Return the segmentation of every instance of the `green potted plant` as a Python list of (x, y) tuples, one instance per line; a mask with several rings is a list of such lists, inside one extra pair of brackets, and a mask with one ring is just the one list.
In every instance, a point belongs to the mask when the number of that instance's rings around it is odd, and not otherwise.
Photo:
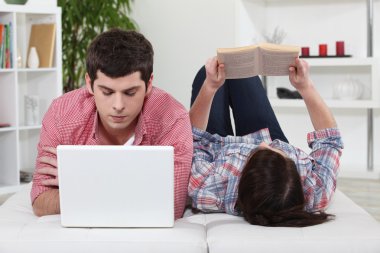
[(86, 50), (93, 38), (100, 33), (110, 28), (117, 27), (130, 30), (136, 30), (136, 23), (128, 16), (131, 10), (131, 0), (58, 0), (58, 4), (62, 9), (62, 46), (63, 76), (63, 88), (65, 92), (78, 88), (84, 84)]

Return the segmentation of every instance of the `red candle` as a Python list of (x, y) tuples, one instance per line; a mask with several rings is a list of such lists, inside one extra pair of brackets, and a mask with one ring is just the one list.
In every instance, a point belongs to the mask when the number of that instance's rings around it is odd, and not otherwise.
[(309, 47), (302, 47), (301, 50), (301, 56), (305, 57), (309, 57), (310, 56), (309, 51)]
[(336, 41), (336, 55), (339, 56), (343, 56), (345, 55), (344, 42), (345, 41)]
[(319, 44), (319, 56), (327, 56), (327, 44)]

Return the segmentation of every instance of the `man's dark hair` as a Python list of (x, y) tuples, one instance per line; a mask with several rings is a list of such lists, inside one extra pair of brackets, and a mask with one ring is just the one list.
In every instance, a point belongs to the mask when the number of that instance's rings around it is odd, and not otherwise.
[(123, 77), (138, 71), (141, 73), (141, 79), (145, 82), (146, 88), (153, 70), (153, 57), (154, 53), (151, 43), (140, 33), (133, 31), (127, 31), (116, 28), (114, 28), (99, 35), (92, 41), (87, 51), (86, 66), (88, 74), (91, 80), (91, 86), (93, 89), (93, 84), (97, 77), (97, 71), (99, 70), (107, 76), (113, 78)]
[(251, 155), (243, 169), (238, 187), (238, 193), (237, 208), (242, 212), (243, 216), (250, 224), (257, 225), (277, 227), (302, 227), (320, 224), (332, 219), (334, 216), (321, 211), (315, 212), (308, 212), (304, 210), (305, 204), (305, 199), (301, 182), (296, 166), (293, 160), (271, 150), (263, 149), (255, 152)]

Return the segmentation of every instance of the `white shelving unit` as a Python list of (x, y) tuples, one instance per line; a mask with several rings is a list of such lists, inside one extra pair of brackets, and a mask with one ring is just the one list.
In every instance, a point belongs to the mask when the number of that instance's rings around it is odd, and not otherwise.
[[(45, 113), (53, 99), (62, 94), (62, 58), (61, 53), (62, 49), (61, 42), (61, 8), (55, 7), (4, 5), (0, 5), (0, 23), (12, 23), (12, 54), (13, 66), (9, 69), (0, 69), (0, 122), (10, 124), (10, 127), (0, 128), (0, 195), (18, 190), (20, 186), (20, 171), (34, 172), (34, 169), (42, 117)], [(40, 24), (43, 23), (56, 23), (56, 32), (53, 67), (49, 68), (27, 69), (25, 63), (27, 58), (29, 39), (32, 24)], [(38, 124), (30, 126), (25, 124), (24, 99), (24, 95), (31, 95), (38, 96), (39, 102), (39, 120)], [(17, 67), (17, 57), (21, 56), (22, 65)]]
[[(379, 63), (378, 59), (372, 58), (308, 58), (304, 59), (310, 64), (310, 73), (318, 91), (324, 98), (329, 107), (334, 108), (378, 108), (380, 105), (380, 91), (379, 86), (380, 82), (379, 67)], [(290, 84), (287, 77), (268, 77), (267, 80), (268, 95), (271, 101), (272, 106), (277, 107), (304, 107), (303, 101), (296, 99), (278, 99), (276, 93), (276, 87), (283, 87), (294, 90)], [(359, 82), (362, 88), (362, 95), (357, 99), (342, 99), (338, 98), (334, 91), (335, 86), (341, 82), (345, 82), (349, 77)]]
[[(374, 168), (374, 155), (377, 143), (375, 139), (376, 134), (373, 130), (373, 110), (380, 107), (380, 58), (373, 57), (380, 50), (379, 43), (373, 43), (379, 36), (378, 22), (374, 22), (374, 15), (378, 14), (379, 2), (371, 0), (343, 0), (339, 1), (317, 0), (235, 0), (235, 46), (241, 46), (258, 43), (264, 40), (264, 34), (272, 34), (276, 27), (283, 30), (286, 35), (282, 43), (310, 47), (310, 55), (314, 56), (318, 55), (318, 44), (328, 44), (328, 56), (335, 55), (335, 41), (345, 41), (345, 53), (353, 56), (345, 58), (306, 58), (310, 65), (311, 76), (317, 89), (334, 112), (344, 137), (345, 147), (341, 161), (342, 173), (365, 178), (380, 178), (380, 167)], [(283, 87), (295, 90), (290, 84), (288, 78), (268, 77), (266, 83), (270, 100), (279, 118), (284, 122), (302, 122), (305, 118), (307, 113), (302, 100), (284, 99), (278, 99), (276, 93), (276, 87)], [(360, 98), (348, 100), (339, 99), (334, 93), (334, 85), (347, 80), (348, 76), (362, 84), (364, 92)], [(286, 129), (296, 146), (307, 148), (304, 143), (304, 137), (301, 137), (295, 126)], [(323, 18), (315, 18), (317, 14)], [(309, 123), (305, 121), (305, 126)]]

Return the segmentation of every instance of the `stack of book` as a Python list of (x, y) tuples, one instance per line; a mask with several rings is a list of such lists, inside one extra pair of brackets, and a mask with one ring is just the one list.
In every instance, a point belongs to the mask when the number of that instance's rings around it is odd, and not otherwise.
[(1, 24), (0, 22), (0, 68), (12, 68), (13, 65), (12, 60), (12, 38), (11, 40), (12, 32), (12, 25), (11, 23), (7, 24)]

